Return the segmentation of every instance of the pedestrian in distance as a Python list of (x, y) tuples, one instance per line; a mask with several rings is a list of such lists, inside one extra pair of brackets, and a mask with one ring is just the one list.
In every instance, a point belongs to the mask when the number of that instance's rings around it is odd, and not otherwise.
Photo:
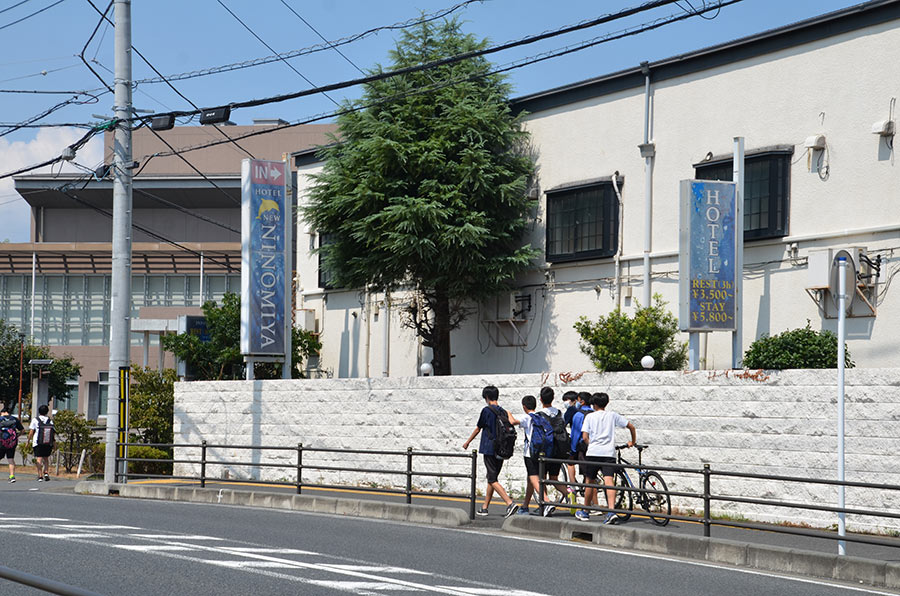
[[(566, 408), (563, 415), (564, 421), (571, 432), (572, 419), (578, 410), (577, 396), (577, 392), (570, 390), (564, 393), (562, 398)], [(574, 463), (566, 463), (568, 482), (575, 482), (576, 476), (576, 467)], [(571, 502), (574, 504), (576, 502), (575, 495), (576, 491), (571, 487), (568, 487), (572, 494)], [(575, 459), (572, 449), (567, 449), (566, 453), (571, 461)], [(565, 457), (567, 456), (560, 452), (559, 457)]]
[(9, 414), (8, 408), (3, 404), (0, 408), (0, 461), (4, 458), (8, 458), (9, 474), (9, 483), (16, 483), (15, 470), (15, 456), (16, 448), (18, 443), (19, 433), (25, 430), (18, 418)]
[[(547, 419), (554, 431), (554, 440), (553, 459), (561, 459), (568, 457), (569, 449), (569, 437), (564, 416), (561, 411), (552, 405), (555, 396), (553, 388), (544, 386), (540, 392), (541, 410), (537, 413)], [(574, 491), (569, 487), (559, 483), (559, 476), (563, 462), (545, 462), (545, 473), (547, 477), (553, 484), (564, 500), (574, 503), (575, 499)], [(566, 392), (572, 394), (572, 399), (576, 396), (575, 392)], [(574, 465), (573, 472), (569, 477), (574, 477)]]
[[(633, 447), (636, 442), (636, 430), (633, 424), (616, 412), (606, 410), (610, 397), (605, 393), (592, 395), (591, 406), (594, 411), (585, 417), (582, 427), (583, 440), (587, 445), (585, 469), (588, 484), (598, 484), (598, 473), (602, 475), (608, 508), (614, 510), (616, 501), (616, 490), (614, 486), (614, 475), (616, 470), (615, 445), (615, 428), (627, 428), (630, 432), (631, 437), (626, 446)], [(586, 490), (585, 503), (596, 502), (598, 488), (588, 486)], [(609, 511), (602, 520), (606, 524), (615, 524), (618, 518), (615, 513)], [(576, 518), (585, 522), (590, 518), (587, 510), (576, 512)]]
[(539, 505), (534, 514), (548, 516), (556, 509), (552, 506), (542, 505), (547, 500), (541, 490), (540, 481), (538, 456), (541, 452), (548, 456), (552, 456), (553, 438), (552, 428), (547, 420), (535, 413), (537, 402), (533, 395), (526, 395), (522, 400), (522, 407), (525, 414), (520, 420), (510, 415), (510, 422), (521, 427), (525, 436), (523, 455), (527, 475), (526, 490), (523, 503), (518, 513), (529, 513), (530, 502), (535, 493), (540, 494)]
[(49, 461), (55, 440), (55, 431), (52, 420), (49, 416), (49, 409), (47, 405), (41, 405), (38, 409), (38, 416), (32, 419), (29, 428), (28, 439), (32, 442), (33, 452), (36, 462), (38, 476), (37, 480), (46, 482), (50, 480), (49, 471)]
[[(577, 406), (572, 416), (570, 442), (570, 450), (569, 459), (581, 462), (585, 461), (585, 456), (587, 445), (582, 439), (582, 427), (584, 419), (587, 415), (593, 411), (590, 405), (591, 395), (589, 392), (579, 392), (577, 395)], [(579, 464), (582, 479), (582, 483), (586, 483), (585, 470), (583, 464)], [(575, 476), (573, 464), (571, 471), (572, 473), (570, 477), (574, 480)], [(589, 507), (592, 503), (585, 499), (584, 505)]]
[(481, 393), (486, 405), (482, 409), (475, 428), (462, 447), (467, 450), (471, 442), (481, 433), (479, 451), (482, 455), (486, 470), (487, 484), (485, 491), (483, 507), (475, 514), (481, 517), (487, 516), (490, 503), (495, 492), (507, 506), (505, 517), (515, 514), (518, 508), (499, 481), (499, 476), (505, 459), (512, 455), (508, 432), (512, 430), (512, 445), (514, 445), (515, 431), (510, 421), (510, 414), (498, 405), (499, 391), (495, 386), (486, 386)]

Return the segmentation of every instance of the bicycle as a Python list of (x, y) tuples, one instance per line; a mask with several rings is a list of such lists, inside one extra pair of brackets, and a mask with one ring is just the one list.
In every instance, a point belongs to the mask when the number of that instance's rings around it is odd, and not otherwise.
[[(638, 474), (640, 492), (635, 491), (635, 485), (628, 473), (628, 468), (621, 468), (616, 471), (614, 478), (614, 484), (617, 490), (615, 509), (633, 511), (635, 499), (641, 507), (648, 512), (650, 519), (657, 525), (664, 526), (669, 523), (669, 517), (658, 517), (653, 514), (671, 515), (671, 501), (667, 486), (659, 472), (645, 470), (642, 466), (642, 451), (650, 446), (635, 444), (638, 454), (638, 464), (633, 469)], [(615, 447), (617, 452), (617, 463), (630, 466), (634, 464), (622, 458), (622, 451), (628, 445), (620, 445)], [(615, 513), (621, 523), (631, 518), (631, 513)]]

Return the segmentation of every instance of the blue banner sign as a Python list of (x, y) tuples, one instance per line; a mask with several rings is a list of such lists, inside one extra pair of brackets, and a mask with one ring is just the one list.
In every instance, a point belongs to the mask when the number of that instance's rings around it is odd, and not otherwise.
[(285, 163), (281, 162), (257, 160), (244, 160), (242, 166), (242, 255), (241, 350), (243, 355), (270, 356), (283, 356), (285, 348), (286, 270), (287, 225), (292, 221), (286, 197)]
[(731, 182), (685, 180), (680, 183), (680, 237), (679, 280), (680, 306), (679, 327), (684, 331), (703, 331), (734, 330), (736, 325), (735, 315), (736, 293), (735, 263), (736, 249), (736, 185)]

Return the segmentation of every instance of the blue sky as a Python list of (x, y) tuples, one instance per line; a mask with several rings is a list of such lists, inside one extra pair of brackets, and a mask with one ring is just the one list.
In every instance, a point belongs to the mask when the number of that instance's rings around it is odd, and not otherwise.
[[(133, 46), (166, 76), (269, 56), (272, 52), (229, 13), (222, 3), (277, 52), (287, 52), (323, 43), (310, 26), (331, 41), (452, 7), (462, 0), (220, 0), (135, 0), (132, 7)], [(705, 19), (697, 17), (643, 34), (512, 71), (509, 76), (516, 96), (551, 88), (748, 35), (860, 3), (852, 0), (745, 0)], [(99, 88), (100, 84), (78, 57), (100, 18), (87, 0), (0, 0), (0, 89), (81, 91)], [(389, 62), (387, 55), (399, 33), (384, 31), (340, 47), (347, 60), (332, 49), (289, 60), (298, 73), (282, 62), (174, 82), (175, 88), (201, 108), (295, 91), (315, 86), (360, 77), (358, 70)], [(523, 0), (487, 0), (468, 4), (453, 13), (465, 22), (464, 30), (498, 44), (586, 20), (641, 4), (644, 0), (571, 1)], [(56, 155), (81, 134), (75, 129), (44, 128), (22, 130), (0, 138), (0, 174)], [(683, 1), (612, 23), (490, 56), (494, 64), (503, 64), (683, 12), (691, 7)], [(334, 110), (333, 100), (359, 97), (359, 87), (330, 93), (331, 99), (319, 95), (232, 113), (232, 122), (249, 125), (254, 118), (280, 118), (293, 122)], [(27, 203), (15, 194), (10, 180), (0, 181), (0, 238), (22, 243), (29, 240)], [(0, 120), (4, 125), (29, 118), (71, 96), (0, 93)], [(190, 108), (189, 104), (162, 83), (140, 84), (134, 94), (134, 107), (160, 112)], [(101, 25), (84, 54), (94, 68), (107, 82), (113, 81), (113, 30)], [(91, 114), (112, 114), (112, 96), (104, 95), (95, 104), (67, 106), (39, 121), (43, 123), (85, 123), (97, 120)], [(95, 142), (79, 152), (76, 162), (94, 168), (102, 159), (101, 148)], [(152, 70), (135, 54), (133, 79), (154, 77)], [(46, 7), (44, 12), (15, 24), (11, 23)], [(92, 0), (102, 11), (110, 0)], [(704, 0), (689, 0), (694, 7), (702, 5)]]

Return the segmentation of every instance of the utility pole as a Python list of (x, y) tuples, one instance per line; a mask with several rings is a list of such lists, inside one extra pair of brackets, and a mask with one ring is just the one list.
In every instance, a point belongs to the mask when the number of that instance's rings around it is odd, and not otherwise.
[(113, 391), (110, 387), (117, 387), (120, 367), (129, 366), (130, 360), (131, 268), (132, 250), (132, 137), (131, 133), (132, 99), (131, 83), (132, 73), (131, 50), (131, 0), (116, 0), (114, 12), (115, 24), (114, 109), (117, 122), (114, 135), (112, 254), (109, 361), (106, 438), (104, 481), (109, 484), (115, 481), (116, 455), (116, 445), (119, 423), (118, 390)]

